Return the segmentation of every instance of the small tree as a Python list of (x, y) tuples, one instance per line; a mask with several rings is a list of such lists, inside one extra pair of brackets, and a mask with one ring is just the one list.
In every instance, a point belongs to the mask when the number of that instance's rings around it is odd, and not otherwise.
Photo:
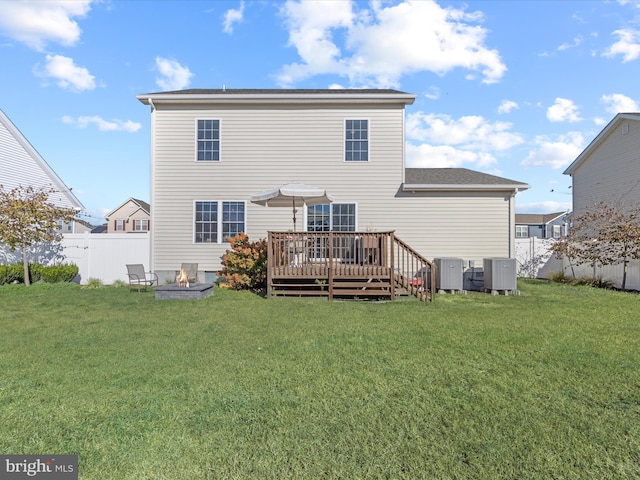
[(575, 217), (570, 228), (570, 236), (557, 242), (551, 249), (560, 257), (565, 256), (571, 261), (575, 259), (579, 264), (587, 263), (593, 266), (603, 266), (622, 263), (623, 267), (622, 290), (626, 288), (628, 265), (631, 260), (640, 259), (640, 206), (636, 205), (630, 206), (600, 202), (591, 209)]
[(0, 240), (14, 250), (18, 249), (22, 252), (25, 285), (30, 286), (28, 262), (28, 248), (40, 242), (59, 242), (61, 238), (58, 228), (58, 221), (72, 221), (75, 212), (70, 209), (61, 208), (49, 201), (50, 195), (56, 191), (54, 189), (36, 188), (32, 186), (25, 187), (21, 186), (7, 190), (0, 184)]

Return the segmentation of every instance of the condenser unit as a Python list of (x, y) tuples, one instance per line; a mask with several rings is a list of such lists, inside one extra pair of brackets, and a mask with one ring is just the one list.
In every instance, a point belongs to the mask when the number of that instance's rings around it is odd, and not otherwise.
[(516, 272), (516, 259), (512, 258), (483, 258), (484, 274), (484, 289), (494, 292), (499, 291), (515, 291), (517, 287)]
[(462, 259), (456, 258), (437, 258), (433, 260), (436, 265), (436, 290), (463, 290), (463, 267), (464, 263)]

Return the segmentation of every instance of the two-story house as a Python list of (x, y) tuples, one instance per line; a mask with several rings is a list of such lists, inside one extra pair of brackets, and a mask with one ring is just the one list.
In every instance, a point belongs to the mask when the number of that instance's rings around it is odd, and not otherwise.
[(268, 231), (286, 232), (292, 228), (292, 209), (264, 207), (250, 202), (252, 195), (283, 184), (296, 182), (325, 188), (334, 200), (330, 204), (298, 209), (298, 229), (342, 231), (391, 231), (427, 258), (456, 257), (481, 263), (484, 257), (513, 257), (515, 237), (515, 194), (529, 187), (524, 183), (463, 169), (405, 168), (405, 107), (413, 103), (417, 95), (387, 89), (331, 90), (194, 89), (137, 95), (140, 102), (151, 107), (151, 182), (152, 268), (162, 277), (170, 280), (182, 261), (197, 262), (203, 279), (205, 273), (220, 270), (222, 256), (229, 246), (225, 238), (244, 231), (253, 241), (266, 237)]
[(150, 206), (147, 202), (134, 198), (130, 198), (122, 204), (105, 216), (107, 223), (106, 222), (107, 230), (103, 233), (137, 233), (148, 232), (150, 229)]

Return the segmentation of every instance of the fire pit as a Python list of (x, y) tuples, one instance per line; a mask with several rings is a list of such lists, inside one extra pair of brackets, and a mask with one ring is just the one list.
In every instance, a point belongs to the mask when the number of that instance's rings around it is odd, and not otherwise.
[(156, 299), (200, 299), (213, 294), (214, 285), (206, 283), (191, 284), (187, 286), (181, 286), (177, 283), (175, 284), (163, 285), (154, 288)]

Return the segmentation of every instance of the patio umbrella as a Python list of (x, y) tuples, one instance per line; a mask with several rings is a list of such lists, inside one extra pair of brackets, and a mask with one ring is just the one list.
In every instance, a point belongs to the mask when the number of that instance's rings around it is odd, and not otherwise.
[(297, 183), (291, 183), (255, 194), (250, 198), (251, 202), (265, 206), (274, 207), (287, 207), (291, 206), (293, 210), (293, 214), (294, 232), (296, 229), (296, 207), (331, 203), (333, 199), (323, 188)]

